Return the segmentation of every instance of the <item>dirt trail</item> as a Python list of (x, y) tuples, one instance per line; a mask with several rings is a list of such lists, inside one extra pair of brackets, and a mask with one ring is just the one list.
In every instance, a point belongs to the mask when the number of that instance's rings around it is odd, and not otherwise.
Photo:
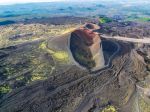
[(131, 38), (118, 36), (112, 36), (114, 37), (106, 35), (100, 35), (104, 38), (106, 38), (110, 39), (108, 38), (113, 39), (120, 40), (129, 42), (138, 43), (150, 44), (150, 38), (146, 38), (146, 37), (141, 39)]
[[(99, 32), (95, 32), (95, 33), (100, 35), (100, 37), (111, 39), (113, 39), (125, 41), (129, 42), (138, 43), (150, 44), (150, 37), (144, 37), (141, 39), (132, 38), (126, 37), (117, 36), (113, 36), (97, 33)], [(76, 29), (78, 29), (85, 26), (86, 24), (80, 26)]]

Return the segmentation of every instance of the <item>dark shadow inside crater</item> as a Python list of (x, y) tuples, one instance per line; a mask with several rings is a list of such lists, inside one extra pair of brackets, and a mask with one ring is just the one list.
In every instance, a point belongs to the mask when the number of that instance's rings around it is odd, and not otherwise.
[(90, 50), (86, 48), (83, 44), (82, 40), (80, 40), (80, 39), (76, 34), (72, 34), (70, 38), (70, 49), (73, 57), (76, 62), (80, 65), (88, 69), (90, 69), (94, 67), (95, 65), (95, 63), (93, 59), (92, 60), (92, 55), (90, 51), (88, 51)]
[[(111, 62), (108, 62), (113, 60), (109, 58), (113, 58), (115, 55), (116, 57), (116, 55), (119, 51), (119, 49), (117, 45), (118, 44), (116, 44), (113, 42), (109, 40), (102, 40), (103, 56), (104, 54), (105, 65), (109, 64)], [(118, 50), (118, 51), (117, 52), (117, 50)]]
[[(97, 60), (93, 60), (93, 57), (91, 53), (93, 51), (91, 51), (83, 45), (81, 44), (83, 44), (82, 40), (79, 39), (77, 35), (73, 34), (72, 34), (70, 38), (70, 49), (73, 57), (76, 62), (80, 65), (88, 69), (89, 70), (95, 67), (96, 66), (95, 64)], [(119, 51), (118, 45), (114, 42), (109, 40), (102, 40), (100, 44), (102, 44), (99, 46), (103, 46), (101, 47), (103, 48), (98, 50), (102, 50), (102, 55), (100, 56), (103, 56), (98, 58), (104, 58), (104, 67), (99, 69), (102, 69), (110, 66), (112, 60), (116, 55)]]

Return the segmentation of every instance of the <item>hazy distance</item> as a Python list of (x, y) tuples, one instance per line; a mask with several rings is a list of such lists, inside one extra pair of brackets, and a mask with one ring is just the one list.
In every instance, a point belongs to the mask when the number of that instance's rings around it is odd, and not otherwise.
[(31, 0), (33, 1), (29, 0), (0, 0), (0, 5), (8, 5), (15, 4), (30, 3), (45, 2), (109, 2), (124, 3), (150, 3), (150, 1), (148, 0), (79, 0), (81, 1), (73, 0)]

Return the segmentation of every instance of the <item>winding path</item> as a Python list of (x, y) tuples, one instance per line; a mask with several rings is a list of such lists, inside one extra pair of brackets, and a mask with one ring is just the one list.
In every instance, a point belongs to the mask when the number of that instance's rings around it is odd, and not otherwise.
[(150, 44), (150, 38), (147, 38), (145, 37), (141, 39), (131, 38), (118, 36), (110, 36), (106, 35), (102, 35), (100, 36), (104, 38), (113, 39), (120, 40), (129, 42), (138, 43)]
[[(99, 73), (95, 73), (92, 75), (88, 75), (80, 78), (76, 80), (71, 82), (72, 83), (67, 83), (61, 86), (56, 88), (55, 90), (50, 93), (50, 95), (56, 94), (58, 92), (66, 88), (72, 87), (71, 86), (76, 84), (80, 82), (81, 82), (89, 77), (94, 77), (100, 75), (101, 72), (105, 72), (104, 71), (109, 69), (110, 67), (111, 69), (111, 62), (112, 60), (119, 51), (120, 50), (120, 46), (116, 43), (114, 42), (118, 47), (117, 51), (111, 56), (108, 62), (108, 63), (105, 68), (100, 70), (100, 71), (97, 72)], [(91, 94), (84, 99), (83, 102), (81, 102), (80, 106), (75, 110), (78, 112), (82, 112), (82, 110), (84, 107), (84, 106), (88, 105), (87, 102), (88, 104), (87, 100), (88, 101), (91, 99), (97, 94), (108, 84), (117, 77), (117, 76), (123, 68), (123, 66), (121, 66), (119, 70), (115, 72), (117, 73), (114, 74), (114, 77), (113, 77), (109, 80), (102, 86), (97, 89)], [(122, 37), (116, 36), (112, 37), (105, 35), (101, 35), (102, 38), (114, 39), (124, 41), (136, 43), (139, 43), (150, 44), (150, 38), (137, 39), (133, 38)]]

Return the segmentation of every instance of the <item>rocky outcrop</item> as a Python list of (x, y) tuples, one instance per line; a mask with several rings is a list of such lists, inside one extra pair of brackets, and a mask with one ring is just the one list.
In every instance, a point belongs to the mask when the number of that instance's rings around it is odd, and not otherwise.
[(98, 29), (98, 26), (90, 24), (86, 24), (85, 26), (76, 30), (71, 34), (70, 45), (70, 46), (73, 56), (78, 63), (83, 66), (90, 70), (94, 71), (99, 69), (103, 67), (104, 65), (104, 58), (102, 50), (101, 41), (100, 37), (97, 33), (93, 32), (94, 30)]

